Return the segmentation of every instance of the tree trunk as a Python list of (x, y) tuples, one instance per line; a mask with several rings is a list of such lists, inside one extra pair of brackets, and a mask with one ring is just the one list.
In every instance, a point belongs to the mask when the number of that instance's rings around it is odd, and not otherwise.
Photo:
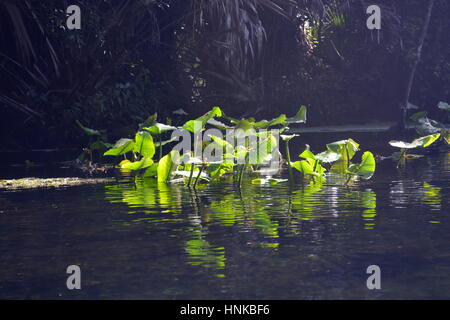
[(415, 75), (418, 64), (420, 62), (423, 44), (426, 37), (431, 18), (432, 11), (434, 3), (434, 0), (429, 0), (428, 3), (427, 12), (421, 34), (419, 40), (412, 66), (410, 72), (408, 79), (407, 85), (403, 102), (401, 106), (402, 110), (402, 129), (404, 130), (406, 129), (407, 113), (407, 107), (414, 80)]

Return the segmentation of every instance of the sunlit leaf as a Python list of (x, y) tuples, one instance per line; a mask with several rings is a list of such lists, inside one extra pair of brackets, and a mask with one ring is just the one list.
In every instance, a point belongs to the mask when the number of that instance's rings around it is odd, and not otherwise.
[(133, 151), (135, 144), (133, 140), (131, 139), (122, 138), (116, 142), (112, 148), (104, 153), (105, 156), (116, 156), (124, 154)]
[(351, 139), (346, 139), (348, 140), (343, 140), (327, 144), (327, 149), (332, 152), (340, 154), (342, 159), (350, 161), (358, 150), (359, 150), (359, 144), (355, 142), (355, 141)]
[(177, 168), (179, 164), (180, 159), (180, 155), (178, 151), (174, 150), (172, 150), (169, 154), (165, 155), (159, 162), (157, 170), (157, 174), (158, 182), (162, 182), (163, 183), (167, 182), (172, 174)]
[(328, 151), (325, 151), (315, 155), (316, 159), (320, 160), (322, 162), (327, 163), (331, 163), (337, 161), (341, 158), (342, 155), (338, 153), (332, 151), (326, 150)]
[(286, 123), (305, 123), (307, 119), (307, 110), (306, 106), (302, 105), (296, 115), (294, 117), (288, 118), (286, 119)]
[[(195, 133), (202, 130), (210, 119), (216, 117), (221, 117), (223, 113), (222, 114), (222, 110), (218, 107), (214, 107), (213, 109), (204, 115), (194, 120), (191, 120), (187, 122), (183, 125), (183, 129), (187, 130), (193, 133)], [(197, 128), (196, 123), (200, 124)]]
[(364, 152), (363, 156), (362, 157), (361, 163), (357, 164), (353, 164), (349, 166), (348, 170), (348, 173), (360, 176), (364, 179), (370, 179), (373, 175), (375, 171), (376, 167), (376, 163), (373, 154), (370, 152)]
[(150, 127), (144, 127), (143, 129), (149, 132), (154, 135), (158, 135), (165, 132), (170, 131), (176, 130), (178, 128), (173, 126), (163, 124), (161, 123), (157, 123)]
[(135, 139), (134, 151), (137, 152), (143, 156), (146, 157), (152, 158), (155, 153), (155, 146), (153, 140), (153, 139), (150, 133), (145, 131), (141, 131), (136, 134)]
[(142, 159), (143, 160), (132, 162), (126, 162), (121, 164), (121, 168), (123, 169), (136, 170), (144, 169), (153, 165), (153, 161), (150, 157), (146, 157)]

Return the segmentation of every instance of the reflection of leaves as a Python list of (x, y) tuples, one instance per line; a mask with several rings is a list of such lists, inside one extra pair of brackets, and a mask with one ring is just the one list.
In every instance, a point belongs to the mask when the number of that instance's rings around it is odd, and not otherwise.
[(292, 209), (298, 212), (301, 220), (308, 220), (312, 218), (314, 213), (319, 210), (317, 209), (321, 203), (320, 199), (322, 194), (322, 184), (318, 183), (310, 182), (310, 184), (306, 186), (299, 190), (295, 191), (292, 197)]
[(360, 196), (361, 206), (364, 208), (362, 216), (365, 221), (366, 221), (365, 225), (365, 229), (373, 229), (374, 225), (374, 220), (376, 216), (377, 198), (375, 192), (371, 191), (364, 191), (366, 192), (361, 192)]
[(181, 209), (181, 197), (177, 186), (174, 185), (158, 184), (155, 179), (141, 179), (143, 180), (138, 180), (133, 184), (126, 184), (110, 185), (106, 186), (105, 199), (113, 203), (125, 203), (131, 207), (141, 207), (153, 209), (160, 211), (165, 208), (174, 213), (179, 213)]
[(188, 264), (196, 266), (202, 266), (208, 268), (220, 269), (224, 269), (226, 260), (224, 252), (225, 248), (221, 247), (212, 247), (206, 240), (200, 239), (194, 239), (186, 242), (185, 250), (189, 256), (188, 259)]
[(437, 210), (437, 211), (441, 210), (441, 188), (430, 184), (426, 182), (424, 182), (423, 187), (423, 200), (431, 209), (432, 210)]

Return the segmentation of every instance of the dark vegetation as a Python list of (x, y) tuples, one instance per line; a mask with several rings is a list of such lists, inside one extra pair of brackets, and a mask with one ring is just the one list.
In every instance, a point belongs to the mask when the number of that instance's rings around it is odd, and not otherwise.
[[(443, 115), (436, 107), (439, 101), (450, 101), (450, 44), (448, 37), (450, 30), (450, 3), (445, 0), (384, 0), (369, 2), (362, 0), (185, 0), (106, 0), (102, 1), (22, 0), (3, 0), (0, 4), (0, 113), (1, 149), (19, 149), (61, 147), (77, 147), (89, 143), (76, 121), (87, 127), (100, 129), (105, 141), (115, 141), (122, 137), (133, 137), (136, 129), (151, 114), (157, 113), (160, 121), (171, 125), (182, 126), (187, 120), (180, 108), (192, 119), (219, 105), (225, 113), (240, 117), (271, 118), (281, 113), (294, 114), (301, 104), (308, 105), (310, 125), (361, 123), (373, 121), (401, 121), (405, 96), (411, 86), (409, 101), (419, 106), (434, 119), (444, 121)], [(66, 8), (71, 4), (80, 5), (82, 14), (82, 29), (73, 31), (65, 30)], [(366, 26), (366, 7), (376, 3), (382, 7), (382, 29), (370, 31)], [(427, 17), (431, 3), (433, 7), (427, 24)], [(421, 49), (420, 60), (416, 59), (419, 45)], [(422, 37), (425, 24), (426, 36)], [(411, 70), (415, 74), (411, 82)]]

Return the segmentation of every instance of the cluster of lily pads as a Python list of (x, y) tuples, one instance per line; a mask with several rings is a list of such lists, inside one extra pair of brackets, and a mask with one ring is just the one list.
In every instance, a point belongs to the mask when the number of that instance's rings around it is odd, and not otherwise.
[[(347, 184), (351, 179), (360, 178), (367, 180), (373, 176), (376, 168), (376, 162), (373, 154), (369, 151), (364, 152), (359, 163), (352, 163), (351, 161), (359, 149), (359, 144), (352, 139), (348, 139), (326, 144), (326, 150), (318, 154), (314, 154), (310, 151), (310, 147), (306, 144), (306, 148), (299, 156), (302, 160), (296, 161), (292, 163), (288, 151), (287, 154), (287, 159), (289, 166), (294, 168), (300, 172), (303, 177), (309, 177), (313, 180), (324, 180), (326, 170), (325, 166), (329, 165), (331, 171), (347, 175)], [(292, 176), (292, 171), (289, 175)]]
[[(409, 118), (413, 121), (416, 130), (420, 137), (410, 142), (400, 141), (394, 140), (389, 142), (390, 145), (400, 149), (399, 153), (394, 153), (394, 158), (398, 158), (398, 165), (403, 164), (408, 159), (416, 158), (423, 156), (410, 153), (411, 149), (422, 148), (427, 148), (437, 141), (444, 141), (450, 145), (450, 127), (443, 123), (434, 120), (427, 117), (427, 112), (423, 111), (414, 114)], [(441, 110), (447, 112), (448, 119), (450, 120), (450, 106), (448, 103), (440, 101), (437, 106)], [(417, 109), (417, 106), (411, 105), (410, 109)]]
[[(306, 106), (301, 106), (295, 116), (289, 118), (283, 114), (274, 119), (257, 121), (252, 118), (246, 118), (236, 119), (225, 114), (219, 107), (215, 107), (210, 111), (197, 119), (188, 121), (181, 128), (157, 122), (156, 115), (152, 116), (139, 126), (134, 139), (124, 138), (120, 139), (105, 152), (104, 156), (122, 156), (123, 160), (119, 164), (121, 169), (134, 171), (146, 178), (151, 177), (156, 178), (159, 183), (175, 182), (184, 182), (190, 187), (196, 188), (199, 182), (204, 181), (209, 182), (225, 176), (232, 176), (238, 185), (241, 185), (244, 174), (253, 175), (252, 183), (276, 183), (289, 180), (294, 183), (295, 177), (292, 169), (297, 170), (302, 179), (311, 179), (315, 181), (325, 179), (326, 165), (339, 162), (342, 168), (341, 172), (348, 176), (347, 182), (356, 176), (366, 179), (370, 179), (375, 171), (375, 160), (372, 152), (365, 152), (360, 163), (351, 163), (352, 158), (359, 149), (359, 144), (351, 139), (334, 142), (327, 145), (327, 150), (318, 154), (313, 154), (308, 147), (300, 156), (301, 160), (292, 162), (290, 156), (289, 141), (298, 135), (288, 135), (282, 134), (289, 130), (289, 125), (295, 123), (306, 123)], [(223, 158), (211, 160), (206, 156), (198, 156), (192, 152), (186, 152), (182, 154), (175, 148), (163, 156), (163, 146), (177, 141), (173, 136), (167, 140), (162, 139), (168, 132), (180, 129), (186, 130), (194, 134), (204, 131), (208, 125), (221, 131), (230, 130), (244, 133), (244, 142), (236, 145), (224, 140), (221, 136), (209, 134), (209, 141), (200, 141), (200, 148), (205, 149), (212, 145), (223, 150)], [(280, 156), (278, 140), (272, 132), (277, 132), (285, 143), (286, 159), (290, 179), (280, 179), (255, 177), (272, 159), (274, 154)], [(159, 148), (159, 155), (158, 160), (153, 159)], [(251, 140), (252, 136), (259, 139)], [(270, 128), (278, 129), (274, 131)]]

